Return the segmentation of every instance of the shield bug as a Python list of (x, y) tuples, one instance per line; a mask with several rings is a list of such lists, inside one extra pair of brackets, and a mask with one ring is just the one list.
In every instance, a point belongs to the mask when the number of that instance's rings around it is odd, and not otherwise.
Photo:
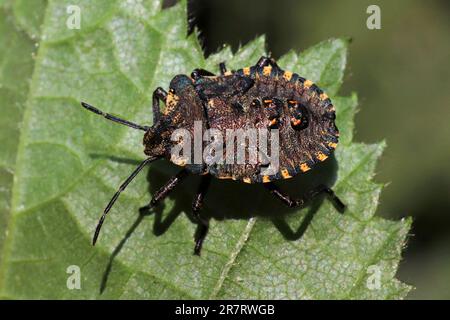
[[(197, 220), (200, 228), (195, 241), (194, 254), (199, 255), (203, 241), (207, 233), (209, 222), (199, 214), (212, 177), (237, 180), (247, 183), (260, 183), (271, 193), (289, 207), (303, 206), (310, 200), (320, 194), (326, 193), (340, 211), (344, 209), (344, 205), (329, 187), (319, 185), (299, 198), (293, 198), (285, 194), (273, 182), (277, 180), (290, 178), (300, 173), (309, 171), (318, 163), (326, 160), (337, 146), (339, 133), (335, 123), (335, 109), (327, 95), (314, 83), (292, 72), (282, 70), (272, 58), (262, 56), (255, 65), (234, 71), (227, 71), (225, 63), (220, 64), (220, 76), (202, 69), (196, 69), (189, 75), (177, 75), (171, 80), (169, 92), (159, 87), (153, 93), (153, 126), (139, 125), (104, 112), (84, 102), (81, 103), (83, 107), (110, 120), (145, 132), (143, 140), (144, 152), (147, 157), (134, 171), (119, 188), (106, 207), (97, 225), (93, 239), (94, 246), (105, 218), (120, 194), (141, 170), (148, 164), (157, 159), (163, 158), (173, 162), (183, 168), (155, 193), (149, 204), (142, 209), (147, 210), (158, 204), (189, 174), (197, 174), (202, 176), (192, 204), (193, 215)], [(228, 130), (251, 129), (262, 129), (277, 130), (278, 155), (278, 165), (275, 172), (264, 173), (267, 165), (259, 149), (256, 161), (248, 161), (249, 145), (244, 149), (244, 162), (239, 163), (209, 162), (200, 157), (200, 162), (187, 161), (173, 156), (172, 149), (178, 142), (173, 139), (174, 131), (181, 129), (194, 134), (197, 125), (203, 130), (213, 129), (225, 137)], [(160, 100), (165, 104), (165, 110), (160, 110)], [(231, 158), (236, 159), (233, 153)]]

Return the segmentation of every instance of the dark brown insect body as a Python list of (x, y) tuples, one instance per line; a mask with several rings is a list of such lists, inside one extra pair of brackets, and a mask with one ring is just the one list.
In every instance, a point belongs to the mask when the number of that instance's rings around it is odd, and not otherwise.
[[(201, 229), (196, 240), (195, 253), (199, 255), (203, 239), (207, 234), (208, 222), (200, 216), (199, 212), (208, 188), (211, 176), (221, 179), (232, 179), (250, 183), (263, 183), (268, 190), (290, 207), (304, 205), (306, 201), (324, 192), (331, 196), (337, 206), (343, 210), (344, 205), (334, 194), (331, 189), (321, 185), (307, 193), (302, 199), (292, 199), (281, 192), (272, 181), (290, 178), (301, 172), (309, 171), (317, 163), (325, 160), (336, 147), (339, 133), (335, 125), (335, 110), (328, 96), (311, 81), (307, 80), (292, 72), (281, 70), (272, 58), (262, 57), (255, 66), (243, 68), (233, 72), (227, 72), (224, 63), (220, 64), (221, 75), (217, 76), (205, 70), (197, 69), (192, 72), (191, 76), (179, 75), (172, 80), (168, 94), (161, 88), (156, 89), (153, 96), (153, 105), (154, 125), (151, 127), (141, 126), (112, 116), (82, 102), (84, 107), (109, 119), (145, 131), (144, 139), (145, 153), (149, 158), (142, 163), (122, 186), (108, 205), (97, 227), (94, 239), (95, 244), (103, 220), (120, 193), (146, 164), (156, 159), (165, 158), (184, 168), (155, 194), (147, 209), (155, 205), (165, 197), (188, 173), (201, 174), (202, 180), (193, 202), (193, 212), (199, 223)], [(258, 156), (256, 161), (251, 162), (246, 156), (244, 162), (223, 162), (187, 161), (173, 156), (173, 148), (179, 141), (174, 140), (172, 134), (178, 129), (184, 129), (194, 137), (197, 125), (203, 131), (214, 129), (224, 137), (232, 130), (265, 129), (278, 130), (279, 147), (277, 171), (264, 174), (267, 164), (262, 156)], [(159, 104), (160, 99), (166, 104), (165, 109), (161, 112)], [(246, 144), (245, 155), (249, 155), (251, 146)], [(195, 159), (193, 150), (189, 159)]]

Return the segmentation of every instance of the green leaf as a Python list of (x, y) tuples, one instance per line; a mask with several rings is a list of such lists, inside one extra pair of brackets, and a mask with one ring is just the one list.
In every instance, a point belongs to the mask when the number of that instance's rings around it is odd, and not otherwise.
[[(294, 298), (298, 299), (349, 298), (404, 298), (410, 287), (394, 279), (411, 220), (389, 221), (374, 216), (382, 186), (371, 181), (376, 161), (384, 147), (384, 143), (369, 145), (352, 142), (353, 120), (357, 103), (356, 95), (336, 97), (343, 78), (348, 41), (343, 39), (328, 40), (297, 55), (294, 51), (279, 60), (281, 65), (310, 78), (327, 90), (337, 108), (337, 120), (342, 136), (334, 160), (327, 161), (323, 166), (285, 184), (299, 194), (298, 179), (317, 183), (317, 173), (335, 172), (333, 188), (349, 207), (343, 216), (327, 201), (317, 201), (303, 210), (286, 210), (257, 186), (249, 186), (229, 181), (214, 181), (205, 203), (205, 212), (212, 216), (211, 227), (200, 258), (192, 255), (195, 226), (190, 215), (190, 203), (197, 178), (190, 178), (151, 215), (140, 219), (138, 209), (149, 201), (152, 193), (177, 169), (163, 161), (152, 164), (147, 175), (141, 174), (121, 197), (107, 219), (96, 247), (91, 246), (90, 241), (98, 218), (109, 198), (143, 156), (140, 133), (103, 120), (81, 109), (78, 102), (85, 101), (128, 119), (145, 124), (151, 124), (151, 93), (158, 86), (166, 87), (173, 76), (202, 66), (217, 72), (217, 63), (226, 60), (231, 69), (253, 64), (265, 53), (264, 37), (258, 38), (233, 54), (229, 46), (205, 60), (195, 34), (187, 37), (185, 2), (162, 11), (160, 1), (79, 1), (82, 17), (80, 30), (66, 28), (66, 7), (74, 1), (51, 1), (46, 9), (41, 38), (29, 92), (8, 68), (1, 68), (2, 91), (8, 83), (15, 84), (8, 92), (2, 92), (3, 108), (10, 108), (12, 125), (22, 122), (20, 130), (2, 126), (1, 139), (10, 143), (6, 152), (2, 152), (2, 179), (7, 179), (6, 188), (2, 190), (2, 234), (6, 240), (0, 242), (0, 296), (6, 298), (88, 298), (93, 299), (140, 298)], [(34, 48), (25, 35), (15, 30), (14, 26), (30, 20), (14, 23), (4, 14), (2, 24), (2, 66)], [(67, 267), (79, 265), (81, 273), (81, 289), (69, 290)], [(12, 46), (4, 41), (21, 35), (27, 45)], [(367, 283), (373, 280), (373, 265), (380, 276), (380, 286), (374, 289)], [(38, 23), (32, 22), (25, 29), (27, 34), (34, 34)], [(3, 48), (12, 48), (8, 55)]]
[[(2, 116), (0, 118), (0, 144), (2, 148), (0, 156), (0, 248), (2, 248), (7, 235), (7, 228), (10, 216), (11, 187), (13, 183), (17, 150), (17, 145), (19, 141), (21, 124), (25, 103), (28, 95), (30, 79), (33, 71), (36, 46), (34, 40), (39, 37), (38, 31), (32, 36), (26, 32), (27, 23), (21, 24), (20, 21), (26, 21), (30, 14), (14, 8), (9, 0), (0, 3), (0, 56), (0, 96)], [(36, 22), (39, 18), (37, 10), (33, 15)], [(3, 258), (0, 254), (0, 265)]]

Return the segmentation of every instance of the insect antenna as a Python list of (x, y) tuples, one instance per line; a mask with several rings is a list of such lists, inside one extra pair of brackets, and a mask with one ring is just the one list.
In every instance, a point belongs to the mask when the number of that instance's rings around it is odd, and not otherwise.
[(145, 126), (144, 126), (125, 120), (104, 112), (87, 103), (81, 101), (81, 105), (88, 110), (99, 115), (101, 115), (107, 119), (117, 123), (119, 123), (135, 129), (144, 130), (142, 131), (146, 131), (151, 127)]
[(104, 210), (104, 211), (97, 225), (94, 235), (93, 239), (92, 244), (95, 245), (101, 228), (105, 219), (106, 216), (116, 201), (120, 194), (137, 175), (146, 165), (158, 159), (158, 157), (151, 157), (144, 160), (120, 186), (118, 190), (111, 199), (110, 201)]

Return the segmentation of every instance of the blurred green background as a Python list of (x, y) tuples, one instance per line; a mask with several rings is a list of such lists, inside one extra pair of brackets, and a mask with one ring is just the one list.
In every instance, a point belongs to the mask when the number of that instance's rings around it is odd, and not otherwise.
[[(268, 49), (276, 59), (291, 49), (301, 50), (330, 37), (347, 36), (352, 38), (345, 81), (341, 94), (348, 94), (355, 90), (359, 97), (359, 112), (356, 118), (356, 141), (373, 142), (386, 139), (388, 146), (378, 166), (377, 182), (389, 183), (382, 193), (378, 214), (395, 220), (408, 215), (414, 218), (413, 228), (398, 275), (400, 279), (417, 287), (408, 298), (450, 299), (450, 67), (450, 1), (418, 1), (411, 0), (381, 1), (349, 0), (342, 1), (256, 0), (194, 0), (191, 5), (191, 13), (195, 18), (207, 54), (214, 52), (224, 43), (230, 43), (234, 49), (259, 35), (266, 34)], [(367, 7), (373, 3), (381, 8), (381, 30), (370, 30), (366, 27)]]
[[(392, 220), (411, 215), (414, 219), (413, 229), (398, 274), (399, 279), (417, 287), (408, 297), (412, 299), (450, 299), (450, 74), (450, 0), (423, 1), (415, 0), (378, 1), (354, 0), (320, 0), (316, 1), (290, 0), (193, 0), (191, 13), (196, 19), (207, 54), (214, 52), (225, 43), (231, 44), (234, 49), (259, 35), (266, 34), (269, 50), (276, 59), (291, 49), (300, 51), (330, 37), (350, 36), (352, 40), (342, 95), (357, 91), (359, 98), (359, 112), (356, 118), (356, 140), (370, 143), (385, 139), (388, 146), (378, 166), (376, 181), (389, 184), (382, 193), (378, 214)], [(370, 30), (365, 26), (368, 15), (365, 10), (371, 3), (381, 7), (381, 30)], [(23, 62), (21, 69), (16, 71), (18, 75), (31, 74), (32, 64), (31, 56), (15, 58)], [(34, 4), (44, 0), (19, 1), (31, 11)], [(28, 83), (24, 82), (22, 93), (13, 99), (25, 100)], [(26, 25), (39, 27), (39, 19)], [(27, 42), (18, 42), (24, 46), (32, 46)], [(35, 34), (35, 29), (26, 31)], [(38, 48), (27, 48), (32, 52)], [(43, 16), (38, 11), (35, 16)]]

